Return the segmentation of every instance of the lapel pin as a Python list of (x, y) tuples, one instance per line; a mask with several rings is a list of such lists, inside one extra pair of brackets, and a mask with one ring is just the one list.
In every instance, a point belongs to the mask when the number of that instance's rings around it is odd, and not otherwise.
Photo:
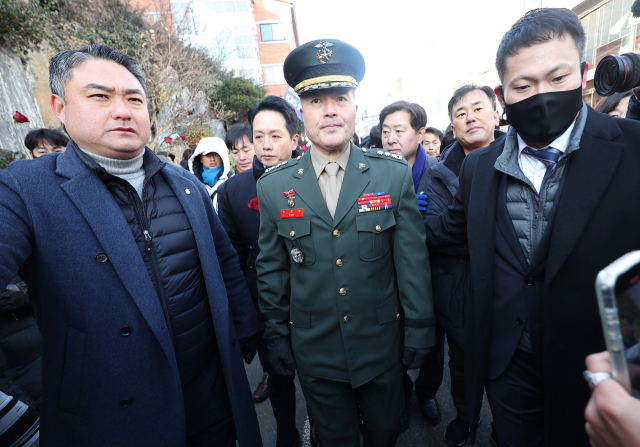
[(363, 163), (359, 163), (359, 166), (358, 164), (359, 169), (361, 169), (365, 168), (365, 164)]
[(190, 193), (191, 195), (191, 191), (189, 189), (185, 189), (185, 193), (189, 195)]
[(298, 175), (302, 175), (304, 172), (304, 170), (302, 169), (300, 169), (297, 171)]

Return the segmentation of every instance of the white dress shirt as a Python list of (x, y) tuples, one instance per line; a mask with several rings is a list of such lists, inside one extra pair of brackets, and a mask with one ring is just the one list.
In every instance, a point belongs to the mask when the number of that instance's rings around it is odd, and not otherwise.
[[(519, 148), (519, 155), (518, 160), (520, 168), (525, 176), (530, 180), (538, 193), (539, 193), (544, 178), (546, 173), (547, 165), (535, 157), (522, 152), (526, 147), (530, 147), (531, 149), (536, 150), (526, 144), (519, 134), (517, 137)], [(548, 146), (542, 149), (554, 148), (564, 153), (569, 143), (571, 134), (575, 124), (575, 120), (568, 129)], [(558, 161), (563, 157), (561, 155)]]

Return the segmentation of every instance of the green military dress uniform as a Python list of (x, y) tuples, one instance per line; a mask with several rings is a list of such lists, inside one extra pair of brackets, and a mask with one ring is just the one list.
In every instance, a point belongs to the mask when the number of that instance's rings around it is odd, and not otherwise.
[[(403, 345), (424, 349), (435, 344), (435, 322), (432, 300), (430, 270), (423, 223), (417, 205), (409, 164), (375, 150), (364, 151), (352, 144), (349, 162), (344, 177), (334, 219), (330, 216), (308, 154), (263, 175), (257, 184), (261, 220), (259, 242), (261, 251), (256, 263), (261, 312), (266, 323), (265, 338), (291, 335), (292, 348), (299, 374), (349, 383), (355, 389), (402, 362)], [(393, 209), (359, 213), (357, 197), (373, 192), (385, 192), (391, 196)], [(303, 209), (302, 217), (281, 218), (281, 210), (291, 210), (283, 193), (292, 190), (295, 194), (295, 209)], [(304, 256), (301, 264), (294, 262), (290, 256), (295, 242)]]
[[(312, 415), (318, 426), (321, 442), (332, 447), (358, 445), (356, 400), (340, 400), (340, 395), (355, 394), (365, 413), (365, 445), (380, 446), (394, 445), (399, 431), (399, 420), (404, 404), (401, 364), (404, 348), (427, 348), (435, 345), (435, 318), (432, 299), (430, 270), (424, 225), (417, 206), (410, 166), (403, 158), (377, 149), (361, 149), (351, 143), (334, 215), (329, 210), (309, 153), (267, 171), (257, 182), (260, 215), (259, 254), (256, 264), (260, 311), (266, 324), (265, 338), (289, 337), (301, 385)], [(363, 194), (384, 192), (391, 197), (392, 208), (359, 213), (358, 200)], [(348, 44), (333, 40), (305, 44), (321, 62), (321, 52), (332, 46), (337, 54)], [(346, 76), (327, 74), (325, 65), (317, 78), (324, 83), (336, 82), (342, 88)], [(354, 439), (345, 441), (342, 433), (352, 422)], [(304, 89), (318, 84), (299, 82), (295, 86)], [(353, 82), (362, 78), (355, 68)], [(344, 54), (350, 58), (354, 55), (345, 50)], [(290, 75), (285, 62), (285, 76)], [(293, 51), (306, 51), (304, 46)]]

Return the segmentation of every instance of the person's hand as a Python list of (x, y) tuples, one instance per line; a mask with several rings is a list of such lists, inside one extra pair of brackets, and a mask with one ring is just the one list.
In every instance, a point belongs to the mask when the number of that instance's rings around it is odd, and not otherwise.
[(417, 196), (419, 208), (420, 211), (426, 211), (426, 209), (428, 202), (428, 197), (426, 193), (424, 192), (420, 192), (416, 194), (418, 195)]
[(255, 356), (260, 336), (260, 332), (248, 337), (240, 339), (239, 340), (241, 354), (246, 363), (250, 365)]
[(404, 346), (403, 365), (411, 370), (419, 368), (425, 363), (430, 352), (431, 352), (431, 348), (413, 348)]
[(267, 346), (268, 352), (268, 358), (275, 373), (281, 376), (290, 377), (295, 374), (296, 364), (292, 352), (290, 342), (288, 337), (277, 337), (268, 340)]
[[(640, 400), (633, 398), (616, 380), (608, 379), (601, 382), (596, 385), (585, 411), (586, 424), (585, 429), (590, 438), (591, 445), (595, 447), (635, 447), (640, 446)], [(588, 356), (586, 360), (587, 369), (594, 373), (600, 372), (611, 373), (611, 367), (607, 351)]]
[(15, 284), (12, 283), (7, 286), (5, 290), (0, 296), (0, 312), (4, 313), (12, 311), (19, 308), (23, 307), (26, 301), (26, 294), (24, 290), (19, 287)]

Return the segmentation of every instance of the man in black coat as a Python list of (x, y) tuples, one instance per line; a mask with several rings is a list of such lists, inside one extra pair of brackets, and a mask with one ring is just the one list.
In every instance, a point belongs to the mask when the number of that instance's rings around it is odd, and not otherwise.
[[(426, 110), (418, 104), (405, 101), (397, 101), (383, 108), (379, 115), (382, 144), (382, 148), (391, 153), (399, 155), (405, 158), (412, 168), (412, 178), (414, 189), (418, 197), (420, 210), (424, 210), (426, 204), (423, 200), (428, 178), (427, 171), (437, 163), (437, 159), (427, 154), (421, 143), (424, 139), (427, 120)], [(439, 404), (435, 397), (442, 382), (444, 363), (444, 333), (438, 324), (436, 334), (436, 343), (425, 363), (421, 368), (415, 383), (416, 393), (420, 409), (427, 423), (434, 425), (439, 423), (441, 415)], [(405, 408), (401, 416), (400, 423), (402, 432), (407, 430), (410, 424), (410, 403), (414, 385), (405, 366), (404, 374)]]
[[(449, 423), (444, 435), (447, 445), (458, 446), (464, 443), (469, 433), (469, 421), (464, 379), (464, 370), (466, 335), (466, 321), (469, 315), (470, 276), (468, 247), (466, 243), (436, 247), (429, 251), (432, 276), (434, 303), (438, 322), (446, 334), (449, 351), (449, 365), (451, 381), (451, 394), (457, 413), (456, 418)], [(465, 157), (473, 151), (487, 146), (505, 134), (495, 129), (499, 121), (499, 114), (496, 110), (497, 102), (496, 96), (491, 87), (472, 84), (457, 88), (448, 104), (448, 111), (453, 131), (457, 138), (449, 150), (444, 153), (440, 161), (428, 171), (428, 182), (426, 190), (428, 198), (428, 204), (422, 216), (438, 216), (444, 214), (453, 201), (459, 186), (458, 176)]]
[[(297, 149), (298, 137), (297, 131), (298, 120), (294, 109), (284, 99), (274, 96), (267, 96), (263, 101), (251, 109), (248, 116), (253, 134), (255, 155), (253, 161), (253, 168), (236, 174), (220, 187), (218, 214), (232, 244), (238, 253), (241, 268), (246, 279), (256, 310), (258, 309), (258, 294), (255, 261), (259, 253), (258, 238), (260, 225), (259, 208), (257, 197), (256, 182), (268, 168), (301, 155)], [(296, 446), (300, 444), (300, 436), (295, 424), (295, 393), (294, 376), (286, 377), (275, 374), (269, 362), (266, 341), (263, 337), (265, 326), (260, 320), (260, 333), (258, 347), (258, 355), (264, 370), (263, 380), (254, 393), (254, 400), (259, 401), (269, 397), (277, 424), (277, 447)]]
[(640, 202), (640, 152), (636, 149), (640, 136), (640, 125), (630, 120), (614, 120), (587, 107), (581, 99), (588, 68), (580, 65), (586, 37), (578, 18), (568, 9), (542, 9), (527, 12), (503, 38), (495, 62), (503, 86), (497, 90), (512, 128), (506, 137), (468, 155), (462, 165), (459, 188), (453, 203), (443, 216), (426, 217), (427, 241), (432, 246), (469, 242), (472, 293), (465, 368), (472, 441), (475, 435), (485, 386), (502, 446), (585, 446), (589, 443), (584, 430), (584, 408), (590, 396), (581, 376), (587, 354), (605, 349), (594, 285), (597, 272), (625, 253), (640, 248), (640, 213), (636, 205)]

